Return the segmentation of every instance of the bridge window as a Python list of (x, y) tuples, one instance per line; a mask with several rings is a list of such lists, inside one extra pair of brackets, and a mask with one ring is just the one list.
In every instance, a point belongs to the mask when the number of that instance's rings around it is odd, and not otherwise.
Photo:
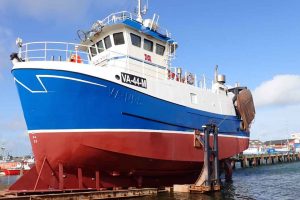
[(90, 52), (92, 56), (93, 57), (98, 54), (97, 53), (95, 46), (94, 45), (90, 47)]
[(96, 43), (98, 50), (99, 54), (100, 53), (104, 51), (104, 47), (103, 42), (101, 39), (100, 41)]
[(111, 47), (112, 47), (111, 40), (110, 41), (110, 37), (108, 34), (108, 36), (104, 38), (105, 48), (108, 49)]
[(123, 32), (119, 32), (121, 33), (115, 33), (113, 34), (114, 42), (115, 45), (121, 45), (125, 43), (124, 39)]
[(141, 47), (141, 37), (132, 33), (130, 33), (132, 45), (139, 47)]
[(153, 42), (149, 40), (145, 39), (144, 40), (144, 49), (148, 51), (151, 51), (152, 53), (153, 49)]
[(156, 54), (160, 55), (164, 55), (165, 47), (159, 44), (156, 44)]

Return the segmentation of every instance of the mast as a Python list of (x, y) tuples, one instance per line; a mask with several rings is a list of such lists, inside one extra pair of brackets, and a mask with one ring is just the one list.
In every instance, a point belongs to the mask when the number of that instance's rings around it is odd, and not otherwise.
[(140, 22), (144, 21), (143, 20), (142, 17), (141, 4), (141, 0), (138, 0), (138, 5), (137, 18), (136, 20)]
[(214, 79), (214, 83), (217, 83), (218, 81), (218, 65), (215, 66)]

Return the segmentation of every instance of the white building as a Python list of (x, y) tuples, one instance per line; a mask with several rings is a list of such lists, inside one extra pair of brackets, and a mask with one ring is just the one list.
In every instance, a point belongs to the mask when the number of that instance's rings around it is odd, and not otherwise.
[(292, 135), (291, 133), (291, 138), (294, 139), (294, 148), (295, 152), (300, 152), (300, 133), (293, 133)]

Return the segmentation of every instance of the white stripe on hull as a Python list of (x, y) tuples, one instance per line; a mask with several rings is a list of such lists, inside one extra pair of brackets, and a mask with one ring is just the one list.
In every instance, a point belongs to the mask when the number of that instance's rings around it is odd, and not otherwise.
[[(30, 134), (47, 133), (77, 133), (88, 132), (92, 133), (111, 132), (153, 132), (158, 133), (177, 134), (187, 134), (192, 135), (195, 133), (192, 131), (175, 131), (161, 130), (141, 129), (56, 129), (54, 130), (28, 130), (29, 135)], [(238, 138), (244, 139), (248, 139), (250, 138), (246, 136), (242, 136), (223, 134), (217, 134), (221, 137)]]

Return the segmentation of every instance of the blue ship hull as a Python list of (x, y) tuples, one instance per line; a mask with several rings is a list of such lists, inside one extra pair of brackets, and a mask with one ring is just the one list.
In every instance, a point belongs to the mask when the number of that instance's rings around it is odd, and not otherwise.
[(119, 84), (94, 77), (76, 73), (64, 71), (48, 70), (26, 69), (17, 69), (12, 72), (16, 80), (26, 122), (29, 130), (51, 130), (74, 129), (138, 129), (157, 130), (180, 131), (192, 131), (196, 129), (202, 130), (202, 125), (212, 122), (219, 124), (219, 132), (222, 133), (237, 136), (247, 136), (250, 134), (239, 130), (240, 124), (240, 120), (235, 116), (229, 116), (216, 114), (194, 109), (156, 98), (124, 86)]

